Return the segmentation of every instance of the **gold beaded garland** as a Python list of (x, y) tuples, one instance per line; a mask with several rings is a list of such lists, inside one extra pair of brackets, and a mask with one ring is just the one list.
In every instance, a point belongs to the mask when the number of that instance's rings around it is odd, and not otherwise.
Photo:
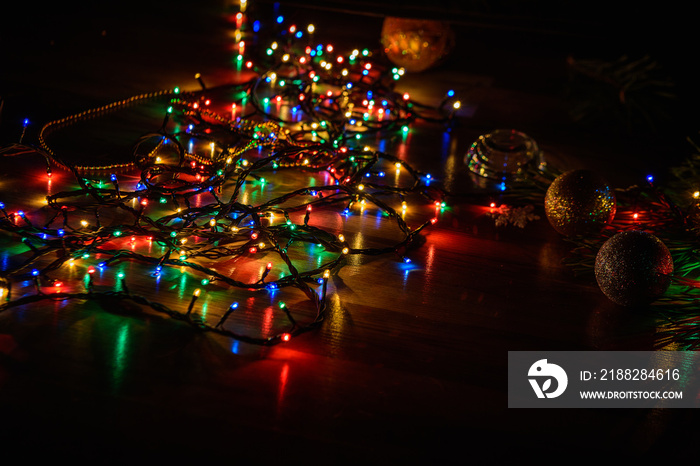
[[(61, 128), (78, 122), (86, 119), (95, 117), (101, 113), (120, 108), (126, 107), (135, 102), (143, 100), (147, 100), (166, 95), (173, 95), (177, 92), (173, 90), (162, 90), (157, 92), (146, 93), (130, 97), (121, 101), (110, 103), (103, 106), (90, 109), (84, 111), (76, 114), (46, 123), (41, 129), (38, 135), (38, 142), (40, 147), (50, 158), (50, 160), (63, 169), (68, 169), (68, 166), (62, 161), (48, 144), (46, 140), (49, 134)], [(111, 170), (110, 171), (125, 169), (134, 167), (134, 162), (122, 163), (99, 166), (87, 166), (75, 165), (71, 167), (80, 172), (101, 171)]]

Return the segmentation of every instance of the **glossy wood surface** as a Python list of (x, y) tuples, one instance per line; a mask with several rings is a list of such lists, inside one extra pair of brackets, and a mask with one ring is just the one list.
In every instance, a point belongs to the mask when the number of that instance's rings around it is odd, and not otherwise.
[[(451, 133), (435, 123), (417, 123), (407, 141), (386, 141), (384, 148), (439, 179), (453, 195), (435, 227), (425, 230), (423, 244), (410, 251), (411, 265), (403, 265), (396, 256), (352, 257), (330, 281), (330, 309), (322, 327), (280, 346), (260, 347), (194, 331), (183, 323), (109, 302), (46, 302), (0, 314), (0, 446), (16, 457), (103, 461), (225, 461), (237, 463), (351, 464), (492, 464), (533, 455), (540, 462), (553, 453), (670, 458), (697, 453), (695, 414), (688, 410), (508, 410), (507, 405), (507, 352), (522, 350), (653, 350), (655, 319), (622, 310), (606, 299), (591, 276), (577, 277), (561, 262), (571, 246), (551, 228), (538, 205), (539, 219), (522, 228), (495, 226), (486, 203), (468, 196), (478, 184), (465, 165), (465, 151), (479, 135), (497, 128), (516, 128), (536, 138), (551, 165), (563, 168), (589, 167), (605, 174), (612, 183), (624, 187), (684, 156), (684, 147), (675, 137), (643, 139), (592, 131), (572, 123), (563, 94), (567, 80), (566, 56), (595, 48), (595, 36), (585, 40), (513, 33), (461, 30), (453, 56), (442, 66), (401, 80), (400, 88), (429, 105), (451, 87), (461, 94), (464, 106)], [(29, 42), (5, 35), (5, 62), (1, 65), (2, 144), (18, 141), (23, 117), (41, 123), (141, 93), (168, 88), (198, 89), (194, 74), (200, 72), (211, 88), (232, 82), (231, 4), (207, 1), (200, 9), (177, 3), (171, 11), (144, 9), (136, 16), (121, 8), (108, 13), (87, 10), (70, 16), (64, 29), (48, 18)], [(64, 130), (55, 143), (75, 160), (124, 158), (135, 137), (158, 126), (160, 118), (144, 107)], [(377, 47), (382, 18), (284, 6), (295, 21), (316, 23), (320, 39)], [(25, 204), (27, 211), (38, 210), (48, 188), (39, 156), (0, 157), (0, 201)], [(370, 210), (338, 225), (357, 247), (390, 242), (397, 232)], [(177, 307), (183, 299), (167, 291), (179, 285), (175, 276), (154, 290), (150, 281), (135, 283), (133, 288)], [(213, 292), (206, 303), (218, 312), (228, 306), (231, 296)], [(59, 171), (50, 190), (70, 185), (70, 174)], [(422, 218), (433, 208), (427, 205), (408, 213), (407, 220)], [(130, 274), (145, 273), (143, 266), (130, 264)]]

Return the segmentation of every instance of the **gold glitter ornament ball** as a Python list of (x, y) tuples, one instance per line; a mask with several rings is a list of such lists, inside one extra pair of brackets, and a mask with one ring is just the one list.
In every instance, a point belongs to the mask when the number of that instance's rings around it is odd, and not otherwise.
[(616, 198), (613, 190), (604, 179), (593, 171), (579, 169), (566, 172), (557, 177), (548, 188), (545, 198), (545, 211), (550, 224), (560, 233), (566, 236), (576, 236), (599, 233), (605, 225), (610, 223), (613, 219), (616, 211)]
[(624, 231), (616, 234), (606, 241), (597, 254), (595, 264), (595, 271), (596, 279), (601, 290), (610, 300), (622, 306), (633, 307), (649, 304), (665, 293), (669, 286), (674, 268), (672, 257), (668, 249), (662, 241), (652, 234), (642, 231)]

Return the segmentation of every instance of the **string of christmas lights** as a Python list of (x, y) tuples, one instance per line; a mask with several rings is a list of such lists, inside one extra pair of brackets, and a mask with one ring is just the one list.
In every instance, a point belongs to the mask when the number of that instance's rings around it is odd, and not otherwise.
[[(416, 119), (448, 124), (459, 104), (449, 92), (439, 108), (429, 108), (392, 89), (404, 70), (382, 66), (368, 50), (337, 54), (331, 44), (312, 47), (300, 41), (295, 25), (283, 30), (284, 42), (273, 42), (264, 54), (269, 62), (263, 71), (249, 61), (244, 66), (256, 76), (245, 82), (208, 90), (201, 75), (196, 76), (202, 91), (185, 92), (175, 89), (136, 96), (44, 124), (39, 132), (36, 146), (22, 143), (5, 148), (3, 154), (41, 154), (50, 180), (56, 168), (72, 173), (78, 187), (46, 196), (46, 206), (34, 213), (0, 203), (0, 229), (10, 235), (11, 241), (24, 247), (21, 261), (0, 272), (0, 312), (46, 300), (128, 300), (198, 328), (255, 344), (269, 345), (283, 342), (321, 324), (327, 307), (328, 280), (351, 255), (395, 254), (407, 263), (406, 253), (423, 229), (437, 221), (437, 215), (445, 206), (445, 191), (431, 185), (432, 176), (418, 171), (395, 156), (361, 145), (365, 134), (405, 134)], [(168, 99), (161, 127), (135, 142), (131, 160), (102, 165), (74, 164), (50, 145), (52, 135), (85, 121), (162, 98)], [(300, 290), (312, 305), (313, 315), (303, 323), (282, 300), (277, 305), (289, 325), (279, 333), (243, 332), (228, 323), (239, 307), (238, 300), (219, 312), (198, 312), (197, 302), (207, 286), (214, 283), (228, 288), (272, 293), (290, 287)], [(182, 311), (131, 292), (126, 274), (119, 272), (112, 290), (97, 286), (99, 274), (127, 261), (146, 265), (155, 280), (172, 268), (204, 277)], [(309, 223), (316, 212), (351, 216), (355, 207), (376, 209), (383, 219), (395, 223), (401, 238), (386, 247), (352, 247), (342, 233)], [(267, 262), (256, 279), (245, 281), (233, 278), (216, 264), (238, 260)], [(283, 190), (268, 178), (283, 172), (314, 175), (325, 180), (326, 184)], [(411, 227), (404, 220), (408, 198), (418, 197), (435, 206), (435, 216)], [(289, 249), (299, 245), (309, 245), (331, 256), (315, 267), (300, 269)], [(265, 198), (254, 204), (243, 200), (246, 185), (266, 190)], [(82, 286), (66, 282), (65, 276), (78, 269), (82, 271)], [(386, 172), (394, 169), (403, 182), (390, 182)], [(213, 99), (217, 95), (239, 95), (239, 100)], [(30, 279), (33, 291), (16, 284)], [(239, 43), (239, 63), (245, 45)], [(137, 246), (148, 243), (148, 253)], [(130, 180), (135, 174), (139, 180), (135, 185)]]
[[(303, 29), (276, 17), (277, 37), (257, 52), (259, 64), (247, 58), (256, 46), (245, 41), (247, 2), (242, 2), (236, 20), (236, 68), (252, 77), (209, 90), (202, 75), (194, 76), (202, 90), (186, 92), (174, 89), (139, 95), (44, 124), (34, 145), (25, 143), (29, 121), (25, 121), (19, 143), (0, 150), (3, 155), (39, 154), (45, 162), (48, 180), (57, 168), (73, 175), (77, 188), (48, 195), (44, 207), (34, 212), (0, 202), (0, 230), (8, 234), (9, 249), (17, 252), (12, 265), (0, 271), (0, 312), (44, 301), (130, 301), (201, 330), (260, 345), (275, 345), (316, 327), (323, 321), (327, 306), (328, 281), (352, 255), (394, 255), (409, 263), (406, 253), (426, 226), (435, 223), (449, 193), (436, 186), (432, 176), (414, 169), (399, 158), (366, 145), (366, 136), (405, 137), (416, 119), (450, 127), (461, 103), (450, 89), (436, 108), (423, 105), (394, 88), (406, 70), (388, 65), (368, 49), (340, 53), (332, 44), (315, 44), (313, 24)], [(618, 231), (649, 230), (662, 239), (673, 255), (675, 272), (670, 290), (652, 304), (658, 320), (658, 346), (695, 350), (700, 344), (700, 319), (694, 302), (700, 294), (698, 256), (695, 244), (700, 223), (697, 191), (692, 201), (679, 206), (649, 179), (646, 185), (616, 190), (618, 211), (613, 222), (605, 226), (600, 235), (568, 238), (573, 247), (566, 263), (579, 273), (593, 273), (596, 251)], [(162, 125), (137, 140), (128, 159), (96, 166), (72, 161), (51, 146), (52, 135), (89, 120), (153, 101), (164, 104)], [(530, 206), (542, 203), (546, 190), (558, 174), (549, 167), (525, 167), (524, 178), (497, 195), (504, 205), (490, 204), (497, 223), (521, 226), (538, 217)], [(385, 221), (394, 223), (400, 238), (383, 247), (353, 247), (338, 229), (311, 221), (316, 214), (351, 217), (356, 209), (376, 209)], [(289, 307), (282, 299), (275, 304), (286, 324), (265, 332), (232, 322), (242, 309), (235, 290), (270, 294), (293, 287), (305, 296), (312, 311)], [(155, 282), (172, 269), (201, 278), (197, 288), (181, 296), (184, 303), (178, 310), (130, 290), (129, 284), (143, 280), (128, 277), (118, 265), (126, 262), (144, 265)], [(209, 313), (197, 306), (208, 286), (234, 291), (230, 306)], [(411, 226), (404, 219), (409, 197), (435, 206), (436, 216)], [(260, 263), (259, 272), (247, 280), (233, 277), (221, 264), (237, 260)], [(287, 173), (297, 178), (314, 176), (325, 184), (290, 187), (273, 179)], [(696, 164), (677, 169), (684, 189), (695, 182)], [(310, 248), (321, 258), (313, 267), (297, 256)], [(253, 204), (245, 194), (250, 185), (266, 193)], [(104, 287), (102, 275), (114, 269), (114, 285)], [(386, 174), (395, 170), (394, 182)]]

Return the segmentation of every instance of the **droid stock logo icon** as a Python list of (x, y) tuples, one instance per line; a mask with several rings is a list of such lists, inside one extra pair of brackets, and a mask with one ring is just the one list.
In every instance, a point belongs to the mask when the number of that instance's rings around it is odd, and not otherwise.
[[(566, 372), (560, 366), (547, 362), (547, 359), (542, 359), (535, 362), (530, 368), (528, 372), (529, 381), (538, 398), (555, 398), (561, 395), (566, 389), (568, 382), (568, 378)], [(556, 381), (556, 384), (553, 388), (552, 381)]]

